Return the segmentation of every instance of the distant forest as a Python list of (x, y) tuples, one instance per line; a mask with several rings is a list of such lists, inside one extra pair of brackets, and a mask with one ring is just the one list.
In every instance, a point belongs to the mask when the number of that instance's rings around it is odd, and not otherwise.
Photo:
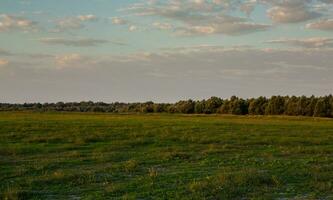
[(206, 100), (197, 101), (189, 100), (181, 101), (174, 103), (158, 103), (150, 102), (140, 103), (121, 103), (117, 102), (113, 103), (93, 102), (89, 101), (83, 102), (72, 102), (66, 103), (62, 102), (54, 103), (32, 103), (16, 104), (0, 103), (0, 111), (39, 111), (43, 112), (50, 111), (81, 112), (96, 112), (119, 113), (172, 113), (195, 114), (215, 114), (254, 115), (283, 115), (298, 116), (333, 117), (333, 95), (327, 95), (329, 96), (317, 97), (313, 96), (309, 97), (303, 96), (299, 97), (293, 96), (273, 96), (270, 98), (263, 97), (244, 99), (234, 96), (229, 99), (223, 99), (216, 97), (212, 97)]

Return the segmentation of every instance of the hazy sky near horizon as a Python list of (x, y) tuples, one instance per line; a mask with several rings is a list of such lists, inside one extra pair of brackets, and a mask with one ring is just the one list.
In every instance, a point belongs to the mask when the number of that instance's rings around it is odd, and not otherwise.
[(250, 97), (280, 95), (325, 95), (333, 92), (333, 0), (142, 0), (0, 0), (0, 102), (33, 102), (82, 101), (86, 100), (112, 102), (116, 101), (129, 102), (145, 101), (172, 102), (183, 99), (203, 99), (211, 96), (228, 97), (235, 95), (242, 97)]

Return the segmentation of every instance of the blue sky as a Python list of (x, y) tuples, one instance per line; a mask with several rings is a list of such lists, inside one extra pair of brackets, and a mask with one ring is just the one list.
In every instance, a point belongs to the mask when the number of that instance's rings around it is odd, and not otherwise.
[(244, 97), (278, 95), (323, 95), (332, 92), (333, 62), (330, 58), (333, 51), (333, 0), (327, 0), (148, 0), (144, 1), (136, 0), (127, 1), (108, 0), (3, 0), (0, 3), (0, 89), (2, 102), (71, 101), (89, 100), (100, 101), (162, 101), (167, 102), (190, 98), (199, 99), (214, 96), (228, 97), (235, 94)]

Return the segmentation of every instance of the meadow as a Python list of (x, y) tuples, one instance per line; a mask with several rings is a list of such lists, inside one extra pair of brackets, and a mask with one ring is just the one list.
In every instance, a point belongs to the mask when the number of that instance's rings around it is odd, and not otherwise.
[(269, 116), (194, 115), (164, 114), (122, 114), (68, 113), (6, 112), (0, 112), (0, 199), (156, 199), (333, 199), (333, 119), (299, 117)]

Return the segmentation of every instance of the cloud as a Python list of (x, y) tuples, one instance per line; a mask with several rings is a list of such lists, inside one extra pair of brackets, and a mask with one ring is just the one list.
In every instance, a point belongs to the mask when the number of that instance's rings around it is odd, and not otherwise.
[(130, 25), (128, 29), (130, 32), (134, 32), (134, 31), (138, 30), (137, 26), (133, 25)]
[(74, 67), (81, 63), (85, 59), (80, 54), (74, 53), (73, 54), (69, 54), (65, 55), (56, 56), (56, 64), (61, 67), (68, 66)]
[(98, 18), (94, 15), (91, 14), (87, 15), (80, 15), (77, 17), (79, 20), (84, 22), (85, 21), (96, 21), (97, 19)]
[(246, 18), (236, 17), (225, 15), (220, 14), (215, 16), (201, 16), (196, 20), (186, 19), (186, 26), (177, 29), (179, 33), (186, 35), (202, 35), (217, 34), (236, 35), (249, 33), (258, 31), (262, 31), (266, 30), (272, 26), (265, 24), (261, 24), (250, 22), (248, 22)]
[[(220, 34), (233, 35), (244, 34), (253, 32), (266, 30), (272, 26), (265, 24), (256, 23), (246, 18), (231, 16), (228, 12), (241, 4), (237, 1), (217, 1), (193, 0), (191, 1), (154, 1), (153, 3), (145, 4), (137, 4), (130, 7), (125, 11), (131, 12), (139, 16), (156, 16), (180, 22), (180, 25), (174, 28), (176, 35), (186, 35), (190, 36), (195, 35), (203, 35)], [(156, 24), (159, 26), (162, 24)]]
[(174, 28), (172, 24), (169, 23), (155, 22), (151, 25), (154, 25), (152, 26), (160, 30), (170, 30)]
[(248, 16), (252, 15), (251, 14), (254, 10), (257, 2), (255, 1), (257, 0), (253, 0), (246, 2), (240, 5), (240, 10), (246, 14)]
[(111, 18), (111, 20), (112, 24), (117, 25), (124, 25), (128, 23), (127, 20), (124, 19), (119, 17), (113, 17), (115, 18)]
[(313, 11), (311, 11), (308, 4), (309, 0), (287, 0), (283, 1), (271, 1), (271, 2), (274, 6), (267, 11), (268, 16), (270, 17), (273, 22), (280, 23), (297, 23), (307, 21), (321, 16), (321, 14), (317, 12)]
[(283, 44), (300, 47), (307, 48), (333, 48), (333, 39), (331, 38), (324, 38), (318, 37), (316, 38), (298, 39), (285, 39), (268, 41), (267, 43), (276, 44)]
[(321, 2), (329, 4), (333, 4), (333, 0), (320, 0)]
[(310, 23), (309, 22), (306, 26), (306, 28), (311, 29), (317, 29), (327, 31), (333, 31), (333, 19), (322, 19), (316, 22)]
[(102, 44), (108, 43), (110, 41), (98, 39), (83, 38), (79, 39), (74, 39), (56, 38), (43, 38), (39, 40), (39, 41), (45, 44), (54, 45), (61, 45), (79, 47), (87, 47), (96, 46)]
[[(333, 49), (320, 49), (312, 48), (306, 49), (272, 50), (239, 47), (235, 48), (228, 48), (216, 46), (201, 45), (173, 48), (158, 52), (121, 56), (110, 55), (89, 57), (73, 54), (58, 56), (59, 63), (49, 63), (29, 58), (30, 66), (23, 63), (11, 63), (11, 67), (7, 68), (0, 73), (0, 87), (5, 101), (26, 101), (27, 97), (34, 98), (30, 101), (78, 101), (88, 99), (98, 101), (143, 101), (150, 100), (168, 102), (189, 98), (200, 99), (215, 95), (226, 97), (233, 95), (239, 95), (243, 97), (259, 96), (263, 95), (267, 96), (280, 94), (299, 95), (323, 95), (332, 92), (333, 77), (332, 58)], [(38, 70), (32, 70), (39, 66)]]
[(85, 27), (84, 23), (89, 22), (93, 22), (98, 20), (98, 18), (94, 15), (91, 14), (87, 15), (81, 15), (74, 17), (69, 17), (61, 19), (56, 22), (56, 32), (58, 31), (62, 31), (74, 29), (80, 29)]
[(3, 56), (11, 56), (12, 54), (12, 53), (6, 50), (0, 48), (0, 55)]
[(4, 15), (0, 15), (0, 32), (11, 31), (17, 30), (27, 32), (32, 31), (36, 31), (37, 29), (36, 24), (37, 26), (37, 23), (28, 19), (21, 17), (11, 15), (3, 14)]
[(37, 54), (24, 54), (20, 56), (23, 56), (34, 59), (42, 61), (40, 60), (48, 60), (54, 58), (54, 56), (49, 54), (46, 54), (41, 53)]
[(270, 25), (264, 24), (249, 23), (237, 22), (232, 23), (228, 22), (226, 23), (222, 23), (206, 25), (190, 26), (179, 28), (177, 30), (176, 34), (181, 35), (189, 36), (198, 35), (206, 35), (217, 34), (236, 35), (245, 34), (253, 32), (262, 31), (264, 31), (271, 27)]
[(4, 59), (0, 59), (0, 67), (5, 66), (9, 64), (9, 61)]
[[(324, 15), (324, 12), (321, 12), (317, 9), (325, 4), (333, 3), (331, 0), (211, 0), (189, 0), (179, 1), (171, 0), (169, 1), (155, 0), (148, 3), (137, 3), (130, 6), (124, 10), (138, 16), (148, 16), (164, 18), (178, 22), (174, 29), (177, 35), (207, 35), (216, 34), (235, 35), (246, 34), (259, 31), (263, 31), (269, 29), (273, 25), (259, 23), (250, 19), (250, 15), (256, 7), (262, 5), (266, 8), (267, 16), (275, 23), (283, 24), (286, 23), (299, 23), (314, 19)], [(247, 17), (242, 17), (234, 14), (240, 12), (246, 13)]]

